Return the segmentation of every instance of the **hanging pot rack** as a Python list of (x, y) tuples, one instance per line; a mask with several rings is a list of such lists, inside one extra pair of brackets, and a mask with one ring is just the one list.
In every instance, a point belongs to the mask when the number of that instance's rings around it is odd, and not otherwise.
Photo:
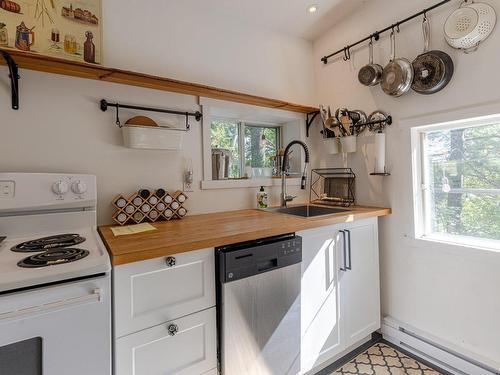
[(190, 128), (189, 117), (194, 117), (196, 121), (200, 121), (203, 117), (202, 113), (198, 111), (194, 112), (184, 112), (175, 110), (156, 108), (139, 106), (122, 104), (118, 103), (111, 103), (104, 99), (100, 100), (100, 108), (103, 112), (107, 111), (108, 107), (116, 107), (116, 123), (121, 129), (122, 125), (119, 116), (119, 110), (120, 108), (151, 112), (164, 113), (182, 116), (185, 116), (186, 120), (185, 129), (170, 129), (175, 130), (188, 131)]
[(0, 53), (6, 62), (9, 70), (9, 76), (11, 83), (12, 110), (19, 110), (19, 88), (18, 84), (19, 76), (18, 66), (10, 54), (5, 51), (1, 50), (0, 49)]
[(343, 59), (345, 61), (351, 60), (351, 49), (356, 46), (370, 40), (378, 41), (380, 39), (380, 35), (386, 32), (394, 30), (400, 31), (400, 25), (401, 25), (418, 17), (424, 15), (424, 16), (429, 12), (450, 2), (452, 0), (444, 0), (432, 6), (410, 16), (387, 27), (379, 31), (377, 31), (358, 41), (352, 44), (348, 45), (341, 49), (335, 52), (321, 58), (321, 61), (325, 64), (327, 64), (329, 59), (333, 57), (342, 53), (344, 54)]

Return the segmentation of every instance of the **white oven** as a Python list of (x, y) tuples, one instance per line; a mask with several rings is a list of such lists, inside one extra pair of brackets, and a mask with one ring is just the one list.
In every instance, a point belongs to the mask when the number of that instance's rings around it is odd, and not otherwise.
[(70, 282), (0, 295), (0, 375), (109, 375), (111, 371), (110, 353), (111, 349), (110, 334), (110, 306), (111, 290), (109, 277), (98, 276)]

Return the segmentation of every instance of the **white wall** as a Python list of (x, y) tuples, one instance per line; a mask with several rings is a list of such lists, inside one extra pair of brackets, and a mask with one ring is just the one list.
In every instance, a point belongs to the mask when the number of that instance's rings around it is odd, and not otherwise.
[[(21, 110), (17, 112), (10, 109), (10, 89), (5, 66), (0, 68), (0, 171), (89, 173), (98, 175), (98, 219), (101, 224), (110, 222), (112, 211), (110, 202), (117, 193), (132, 193), (140, 187), (182, 189), (181, 177), (187, 157), (193, 160), (195, 183), (195, 192), (189, 194), (187, 206), (191, 213), (196, 213), (255, 207), (257, 188), (201, 191), (198, 183), (202, 178), (202, 157), (201, 126), (192, 119), (192, 130), (186, 134), (184, 149), (180, 152), (131, 150), (121, 146), (121, 132), (114, 124), (114, 111), (100, 112), (97, 102), (102, 98), (125, 103), (191, 110), (199, 109), (197, 98), (183, 95), (22, 70), (20, 83)], [(104, 65), (171, 77), (306, 104), (313, 103), (312, 44), (301, 39), (233, 23), (230, 19), (221, 22), (219, 15), (194, 1), (150, 1), (145, 5), (139, 1), (107, 0), (103, 2), (104, 28)], [(271, 192), (273, 204), (278, 203), (278, 188), (273, 188)], [(129, 118), (123, 114), (122, 120)]]
[[(432, 25), (432, 47), (445, 50), (454, 58), (455, 74), (449, 86), (439, 93), (429, 96), (412, 93), (400, 98), (387, 97), (379, 88), (366, 88), (357, 82), (357, 72), (367, 61), (367, 51), (365, 47), (355, 52), (350, 64), (338, 59), (325, 66), (319, 61), (321, 57), (435, 2), (434, 0), (409, 1), (378, 0), (369, 2), (361, 9), (315, 42), (314, 47), (315, 78), (318, 102), (330, 105), (334, 108), (346, 106), (351, 109), (361, 109), (369, 113), (377, 108), (392, 114), (396, 122), (387, 131), (387, 166), (392, 175), (384, 178), (367, 176), (373, 169), (373, 136), (360, 137), (357, 154), (347, 156), (347, 165), (353, 167), (357, 175), (356, 191), (359, 203), (392, 207), (394, 214), (381, 220), (381, 250), (382, 304), (383, 312), (459, 347), (464, 352), (500, 365), (500, 299), (497, 294), (500, 283), (500, 254), (476, 249), (425, 242), (413, 239), (413, 219), (410, 148), (410, 125), (427, 124), (429, 120), (453, 119), (500, 112), (500, 76), (497, 72), (499, 61), (500, 30), (496, 29), (492, 37), (473, 54), (465, 55), (448, 47), (442, 34), (442, 28), (446, 17), (458, 4), (454, 2), (430, 14)], [(412, 59), (422, 51), (421, 20), (402, 26), (398, 36), (397, 49), (399, 55)], [(387, 34), (376, 46), (375, 60), (383, 65), (388, 62), (390, 47)], [(325, 165), (340, 166), (345, 162), (340, 157), (325, 156)], [(489, 0), (496, 10), (500, 12), (500, 0)]]
[(198, 82), (239, 91), (306, 104), (312, 101), (314, 92), (311, 54), (312, 44), (300, 38), (291, 37), (260, 27), (251, 27), (252, 20), (245, 24), (224, 14), (224, 9), (213, 6), (210, 1), (189, 0), (177, 1), (167, 1), (155, 0), (145, 3), (137, 0), (105, 0), (103, 4), (104, 26), (104, 56), (106, 65), (172, 77), (193, 82)]

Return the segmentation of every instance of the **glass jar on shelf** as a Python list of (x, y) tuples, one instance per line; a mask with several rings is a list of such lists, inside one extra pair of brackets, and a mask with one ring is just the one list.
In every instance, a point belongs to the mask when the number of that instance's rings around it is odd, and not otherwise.
[(8, 36), (8, 32), (5, 24), (1, 22), (0, 23), (0, 46), (8, 46), (9, 42)]

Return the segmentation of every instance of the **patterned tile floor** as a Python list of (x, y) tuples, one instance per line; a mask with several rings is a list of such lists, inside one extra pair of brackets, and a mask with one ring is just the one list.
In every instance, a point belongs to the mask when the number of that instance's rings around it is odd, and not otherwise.
[(338, 375), (352, 374), (361, 375), (441, 375), (441, 373), (436, 371), (414, 359), (383, 343), (377, 343), (330, 375)]

